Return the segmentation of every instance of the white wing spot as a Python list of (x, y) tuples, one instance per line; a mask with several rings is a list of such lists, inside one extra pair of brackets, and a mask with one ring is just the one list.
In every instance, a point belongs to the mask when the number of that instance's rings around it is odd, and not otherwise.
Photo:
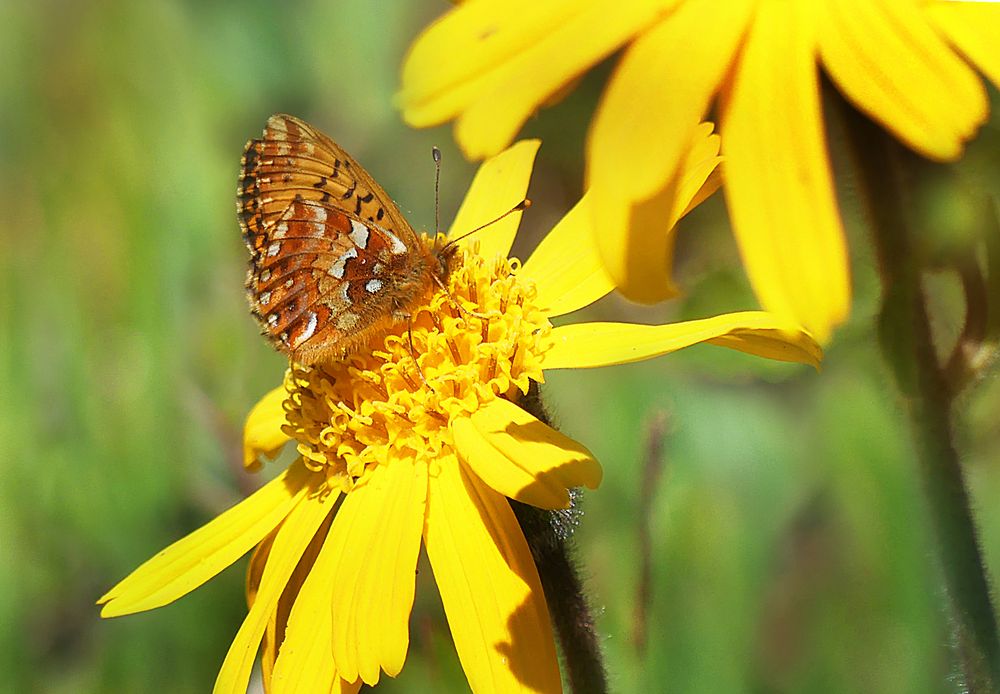
[(296, 346), (300, 345), (309, 339), (315, 332), (318, 322), (317, 314), (314, 312), (308, 312), (308, 322), (303, 332), (296, 337)]
[(378, 292), (382, 289), (383, 285), (382, 281), (378, 279), (373, 279), (366, 282), (365, 288), (369, 293), (374, 294)]
[(279, 239), (284, 238), (288, 230), (288, 226), (286, 222), (281, 222), (275, 226), (275, 229), (273, 234), (273, 238)]
[(385, 233), (393, 243), (390, 250), (392, 254), (399, 255), (407, 252), (407, 248), (399, 238), (391, 232), (385, 229)]
[(358, 256), (357, 250), (352, 247), (337, 259), (331, 266), (328, 272), (328, 274), (338, 279), (342, 279), (344, 276), (346, 264), (349, 260)]
[(362, 249), (365, 249), (367, 245), (370, 233), (368, 228), (364, 225), (352, 219), (351, 222), (352, 230), (349, 235), (350, 238), (356, 246)]
[(268, 325), (273, 326), (277, 324), (279, 317), (277, 313), (272, 313), (268, 315), (267, 320)]
[(327, 213), (326, 209), (318, 205), (310, 205), (309, 208), (312, 221), (325, 223), (327, 219)]
[(280, 251), (281, 245), (280, 243), (274, 242), (268, 247), (267, 252), (268, 257), (273, 257), (277, 255)]
[(265, 305), (269, 304), (271, 299), (271, 293), (272, 292), (268, 291), (263, 293), (259, 296), (259, 300), (260, 304)]
[(342, 300), (346, 303), (350, 303), (350, 298), (348, 294), (350, 283), (346, 281), (340, 285), (340, 293)]
[(292, 287), (294, 284), (294, 278), (289, 278), (284, 284), (284, 288), (288, 289)]

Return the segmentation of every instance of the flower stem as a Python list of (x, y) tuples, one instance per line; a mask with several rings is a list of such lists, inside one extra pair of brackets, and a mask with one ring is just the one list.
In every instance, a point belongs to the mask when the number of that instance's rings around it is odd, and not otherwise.
[(948, 597), (958, 656), (966, 692), (995, 692), (1000, 684), (1000, 641), (989, 586), (961, 465), (952, 430), (955, 389), (937, 355), (922, 284), (926, 260), (908, 212), (912, 209), (907, 178), (926, 164), (891, 138), (885, 131), (842, 101), (845, 125), (858, 165), (858, 181), (868, 209), (883, 290), (878, 326), (880, 347), (908, 404), (917, 457), (936, 541), (939, 562)]
[[(576, 694), (604, 694), (608, 691), (607, 678), (592, 616), (577, 568), (570, 554), (572, 533), (579, 521), (579, 490), (571, 490), (572, 505), (568, 510), (548, 511), (512, 500), (510, 503), (530, 547), (539, 575), (552, 621), (559, 641), (570, 691)], [(532, 388), (519, 404), (536, 417), (550, 425), (549, 419), (541, 402), (536, 385), (532, 383)]]

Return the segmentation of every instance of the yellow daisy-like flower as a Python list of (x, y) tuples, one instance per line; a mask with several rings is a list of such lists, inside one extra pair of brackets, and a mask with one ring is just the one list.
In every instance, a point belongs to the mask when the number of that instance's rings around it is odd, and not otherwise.
[(850, 293), (844, 234), (834, 195), (821, 112), (818, 63), (849, 100), (919, 153), (936, 160), (953, 160), (989, 113), (985, 88), (965, 60), (977, 65), (995, 84), (1000, 80), (1000, 4), (926, 0), (623, 0), (612, 5), (598, 0), (518, 0), (503, 3), (469, 0), (440, 18), (416, 40), (404, 64), (401, 100), (407, 122), (422, 128), (456, 118), (456, 138), (469, 157), (492, 155), (511, 141), (528, 116), (571, 84), (583, 71), (625, 46), (593, 121), (587, 146), (587, 180), (597, 241), (607, 269), (626, 296), (643, 302), (666, 298), (671, 288), (660, 259), (647, 244), (665, 231), (659, 218), (640, 212), (676, 179), (691, 132), (716, 99), (726, 163), (726, 194), (737, 240), (752, 284), (765, 309), (798, 319), (823, 341), (848, 312)]
[[(598, 487), (602, 469), (585, 448), (522, 409), (518, 404), (547, 369), (599, 366), (645, 359), (703, 341), (777, 359), (817, 364), (821, 354), (813, 339), (792, 324), (763, 312), (739, 313), (674, 325), (574, 324), (554, 328), (549, 319), (590, 304), (613, 288), (592, 247), (581, 243), (591, 224), (586, 198), (560, 222), (523, 266), (507, 257), (521, 214), (513, 214), (464, 241), (447, 291), (439, 290), (414, 315), (409, 329), (396, 329), (345, 359), (311, 366), (291, 365), (283, 386), (265, 396), (250, 413), (245, 430), (246, 463), (251, 469), (293, 440), (300, 456), (284, 473), (245, 500), (142, 565), (101, 599), (105, 618), (161, 607), (194, 589), (257, 545), (247, 578), (249, 611), (226, 657), (216, 683), (216, 692), (244, 692), (261, 643), (264, 681), (269, 691), (353, 691), (401, 671), (408, 648), (408, 619), (413, 602), (418, 551), (424, 543), (463, 669), (474, 692), (560, 691), (561, 683), (551, 626), (537, 570), (507, 498), (547, 509), (567, 508), (572, 486)], [(482, 166), (452, 228), (459, 231), (475, 228), (523, 199), (538, 143), (524, 140)]]

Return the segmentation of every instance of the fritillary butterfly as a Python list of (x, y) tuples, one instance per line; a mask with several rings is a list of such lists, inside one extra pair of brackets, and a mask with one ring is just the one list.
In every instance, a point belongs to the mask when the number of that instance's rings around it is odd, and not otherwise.
[(436, 285), (445, 286), (457, 248), (453, 245), (438, 246), (435, 241), (417, 234), (382, 188), (349, 154), (316, 128), (292, 116), (279, 114), (270, 117), (261, 138), (248, 141), (242, 158), (237, 208), (244, 239), (251, 256), (246, 286), (251, 310), (274, 347), (299, 363), (308, 364), (342, 356), (371, 337), (407, 320), (411, 312)]

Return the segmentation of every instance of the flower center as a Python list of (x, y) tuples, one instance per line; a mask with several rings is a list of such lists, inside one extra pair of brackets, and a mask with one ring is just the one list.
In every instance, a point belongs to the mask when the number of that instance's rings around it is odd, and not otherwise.
[(531, 380), (542, 382), (541, 356), (551, 345), (551, 324), (535, 304), (536, 288), (530, 283), (520, 282), (516, 275), (519, 261), (502, 258), (484, 259), (474, 249), (459, 251), (459, 259), (450, 277), (448, 291), (439, 289), (414, 312), (411, 319), (378, 336), (346, 358), (308, 366), (293, 363), (286, 376), (286, 432), (298, 441), (298, 450), (310, 468), (327, 473), (327, 483), (348, 491), (373, 465), (388, 464), (395, 457), (432, 460), (453, 446), (449, 425), (453, 418), (467, 416), (497, 397), (513, 398), (517, 391), (527, 393)]

